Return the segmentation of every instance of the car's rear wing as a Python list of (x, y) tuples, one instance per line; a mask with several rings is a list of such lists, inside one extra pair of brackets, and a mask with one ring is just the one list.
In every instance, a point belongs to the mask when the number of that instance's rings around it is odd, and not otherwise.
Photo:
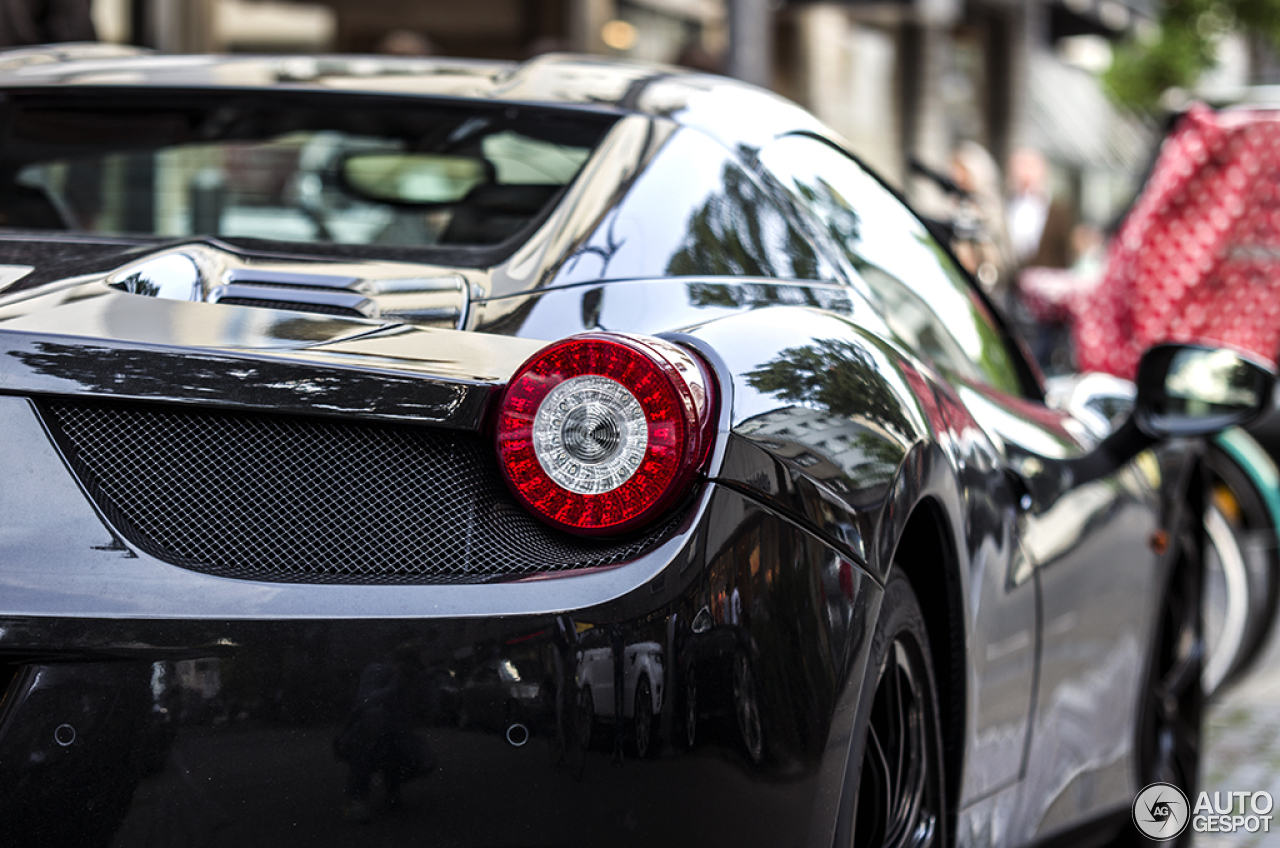
[(85, 396), (294, 413), (408, 421), (459, 429), (480, 429), (489, 396), (544, 342), (489, 335), (276, 310), (161, 299), (125, 293), (98, 281), (59, 291), (50, 307), (0, 318), (0, 394)]

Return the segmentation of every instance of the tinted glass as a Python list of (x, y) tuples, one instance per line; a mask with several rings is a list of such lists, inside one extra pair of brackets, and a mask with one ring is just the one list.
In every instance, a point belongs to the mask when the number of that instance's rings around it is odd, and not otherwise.
[[(199, 95), (183, 106), (140, 102), (20, 105), (12, 109), (0, 150), (6, 176), (0, 187), (0, 215), (7, 226), (169, 237), (204, 236), (294, 242), (405, 246), (483, 246), (503, 243), (537, 219), (580, 169), (609, 124), (593, 116), (577, 121), (532, 111), (447, 109), (410, 102), (335, 100), (254, 98)], [(353, 163), (381, 163), (398, 181), (380, 194), (356, 183)]]
[(917, 218), (856, 161), (822, 141), (806, 136), (786, 136), (764, 149), (761, 162), (779, 179), (801, 209), (844, 256), (881, 305), (887, 325), (908, 346), (929, 358), (940, 368), (1011, 394), (1021, 394), (1021, 384), (1013, 357), (1000, 330), (962, 272)]

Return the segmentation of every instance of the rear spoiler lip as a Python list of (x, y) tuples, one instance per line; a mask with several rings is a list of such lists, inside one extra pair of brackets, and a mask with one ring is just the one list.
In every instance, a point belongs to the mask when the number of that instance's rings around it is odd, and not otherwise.
[[(58, 308), (42, 313), (39, 321), (0, 322), (0, 394), (122, 400), (227, 409), (392, 421), (476, 431), (483, 429), (490, 399), (544, 342), (452, 330), (392, 325), (378, 327), (351, 321), (355, 333), (314, 344), (259, 347), (212, 344), (207, 332), (193, 332), (193, 344), (181, 344), (181, 319), (169, 323), (173, 333), (157, 332), (151, 321), (144, 321), (142, 333), (87, 334), (85, 325), (69, 320), (66, 333), (57, 331)], [(271, 312), (247, 307), (170, 301), (121, 295), (152, 313), (147, 319), (199, 310)], [(291, 321), (310, 321), (298, 313), (282, 312), (278, 315)], [(138, 327), (135, 322), (110, 322)]]

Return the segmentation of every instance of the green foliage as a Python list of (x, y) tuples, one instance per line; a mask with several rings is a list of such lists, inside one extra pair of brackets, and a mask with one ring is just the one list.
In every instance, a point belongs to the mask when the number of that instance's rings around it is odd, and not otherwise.
[(1169, 88), (1189, 86), (1205, 70), (1212, 66), (1209, 43), (1196, 33), (1182, 29), (1163, 28), (1159, 40), (1148, 46), (1130, 43), (1119, 46), (1113, 54), (1112, 64), (1103, 79), (1106, 92), (1117, 104), (1135, 111), (1156, 112), (1163, 93)]
[(1104, 86), (1109, 96), (1118, 104), (1135, 111), (1156, 112), (1163, 92), (1174, 87), (1188, 87), (1194, 84), (1201, 73), (1213, 66), (1216, 46), (1223, 36), (1236, 30), (1266, 37), (1276, 46), (1280, 46), (1280, 0), (1169, 0), (1158, 15), (1158, 35), (1150, 41), (1131, 41), (1116, 48), (1111, 66), (1104, 77)]

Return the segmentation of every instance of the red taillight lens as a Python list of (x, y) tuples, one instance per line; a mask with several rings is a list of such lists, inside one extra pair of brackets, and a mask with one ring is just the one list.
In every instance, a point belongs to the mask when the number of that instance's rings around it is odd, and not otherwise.
[(694, 474), (705, 464), (714, 436), (714, 393), (709, 371), (695, 355), (676, 345), (658, 339), (610, 334), (592, 334), (573, 337), (545, 348), (522, 366), (505, 391), (497, 418), (497, 448), (502, 471), (514, 493), (539, 517), (554, 525), (582, 534), (625, 533), (657, 517), (685, 492)]

